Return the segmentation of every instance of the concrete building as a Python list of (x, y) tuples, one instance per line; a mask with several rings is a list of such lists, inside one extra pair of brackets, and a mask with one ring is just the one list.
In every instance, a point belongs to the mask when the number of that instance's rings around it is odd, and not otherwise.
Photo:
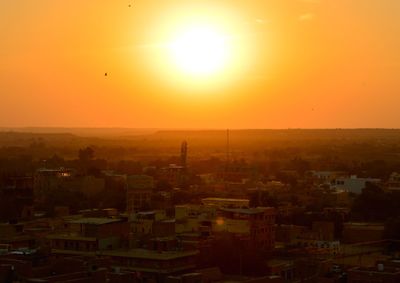
[(367, 268), (357, 267), (348, 270), (348, 283), (396, 283), (400, 282), (400, 268), (391, 266), (386, 266), (382, 263), (377, 265), (376, 267)]
[(293, 225), (288, 225), (282, 224), (284, 225), (278, 225), (275, 227), (276, 237), (276, 241), (279, 242), (283, 243), (288, 244), (295, 242), (296, 239), (301, 238), (301, 236), (305, 234), (308, 230), (309, 229), (305, 226)]
[(274, 208), (266, 207), (261, 207), (257, 208), (222, 208), (218, 210), (216, 219), (212, 223), (212, 233), (227, 232), (248, 237), (251, 243), (255, 245), (260, 249), (265, 250), (271, 250), (274, 248), (275, 240), (275, 221), (276, 213)]
[(67, 227), (65, 232), (48, 235), (47, 237), (50, 241), (51, 250), (53, 254), (76, 255), (95, 255), (97, 251), (117, 249), (128, 245), (129, 237), (129, 227), (128, 222), (125, 222), (119, 219), (103, 218), (82, 218), (82, 219), (67, 221)]
[(62, 191), (80, 192), (88, 197), (92, 197), (105, 190), (105, 182), (104, 178), (99, 178), (92, 176), (77, 176), (73, 169), (67, 169), (61, 168), (59, 169), (38, 169), (34, 177), (34, 197), (36, 203), (41, 203), (46, 201), (47, 197)]
[(13, 224), (7, 223), (0, 223), (0, 244), (7, 245), (10, 249), (29, 248), (33, 248), (35, 245), (35, 239), (31, 236), (24, 232), (24, 223), (17, 223)]
[(131, 231), (136, 238), (148, 237), (169, 236), (175, 235), (175, 220), (167, 218), (165, 210), (155, 210), (149, 211), (138, 212), (134, 214), (130, 223), (131, 227)]
[(400, 174), (396, 172), (393, 172), (390, 176), (388, 182), (386, 184), (386, 189), (390, 191), (400, 191)]
[[(175, 207), (176, 224), (175, 228), (177, 235), (181, 235), (191, 233), (197, 233), (206, 238), (218, 234), (229, 233), (246, 239), (261, 249), (270, 250), (274, 247), (275, 239), (275, 228), (274, 228), (276, 212), (274, 208), (267, 207), (249, 208), (239, 208), (248, 204), (248, 200), (242, 199), (233, 199), (209, 198), (201, 200), (207, 205), (181, 205)], [(229, 207), (240, 207), (238, 208), (227, 208)]]
[(384, 223), (358, 223), (350, 222), (348, 223), (344, 223), (343, 232), (343, 237), (342, 241), (345, 243), (354, 243), (367, 242), (378, 241), (383, 240), (384, 227)]
[(107, 256), (111, 258), (113, 266), (126, 271), (134, 271), (142, 282), (164, 282), (166, 278), (180, 272), (186, 272), (196, 268), (196, 257), (199, 251), (163, 250), (157, 247), (155, 250), (143, 249), (120, 250), (114, 251), (108, 251), (102, 252), (102, 256)]
[(173, 186), (174, 187), (181, 187), (184, 183), (186, 175), (186, 170), (188, 169), (184, 166), (179, 165), (175, 164), (170, 164), (166, 167), (163, 167), (159, 172), (159, 179), (167, 182)]
[(316, 180), (320, 183), (330, 183), (336, 179), (340, 177), (347, 177), (348, 175), (348, 173), (343, 171), (309, 171), (308, 174), (310, 175)]
[(175, 206), (175, 215), (176, 223), (175, 230), (177, 234), (186, 233), (198, 232), (210, 234), (211, 232), (211, 226), (212, 221), (216, 219), (217, 213), (217, 208), (213, 206), (203, 205), (188, 205), (181, 205)]
[(153, 177), (145, 175), (132, 175), (127, 177), (127, 213), (130, 215), (137, 211), (150, 209), (151, 205), (151, 196), (153, 192), (154, 186), (154, 181)]
[(52, 283), (65, 283), (69, 282), (90, 283), (132, 283), (137, 282), (136, 276), (131, 272), (123, 272), (116, 270), (109, 270), (110, 262), (108, 259), (95, 257), (49, 257), (34, 253), (21, 255), (11, 254), (0, 256), (0, 282), (20, 282), (27, 283), (31, 282)]
[(247, 199), (243, 199), (223, 198), (205, 198), (201, 200), (203, 204), (209, 206), (214, 206), (218, 208), (248, 208), (249, 206), (249, 200)]
[(319, 240), (326, 241), (333, 241), (335, 237), (335, 226), (333, 222), (329, 221), (313, 221), (312, 224), (312, 232), (316, 234)]
[(359, 178), (356, 176), (352, 176), (348, 178), (342, 177), (335, 179), (335, 180), (332, 186), (333, 188), (350, 192), (360, 194), (365, 187), (367, 182), (374, 183), (378, 183), (382, 181), (380, 179), (372, 178)]
[(322, 254), (337, 255), (339, 254), (341, 250), (341, 246), (339, 241), (327, 241), (311, 239), (299, 238), (293, 241), (293, 243), (295, 247), (304, 249), (304, 251), (308, 254)]
[(33, 218), (34, 214), (33, 205), (34, 201), (33, 186), (33, 177), (27, 177), (9, 177), (4, 180), (4, 184), (0, 188), (0, 221), (5, 221), (28, 220)]

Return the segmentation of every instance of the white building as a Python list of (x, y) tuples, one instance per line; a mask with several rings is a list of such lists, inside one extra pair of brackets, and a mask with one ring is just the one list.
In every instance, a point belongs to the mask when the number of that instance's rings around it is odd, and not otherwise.
[(360, 194), (365, 187), (366, 187), (366, 183), (370, 182), (371, 183), (377, 183), (381, 182), (381, 180), (376, 178), (358, 178), (358, 177), (353, 175), (352, 177), (346, 178), (343, 177), (335, 179), (333, 186), (333, 188), (340, 190), (344, 190), (345, 191)]

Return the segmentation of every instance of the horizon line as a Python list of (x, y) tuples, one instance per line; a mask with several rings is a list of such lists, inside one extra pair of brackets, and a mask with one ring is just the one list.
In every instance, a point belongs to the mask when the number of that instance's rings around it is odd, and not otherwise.
[(187, 127), (135, 127), (113, 126), (0, 126), (0, 131), (9, 130), (36, 129), (40, 130), (51, 129), (55, 130), (60, 129), (92, 130), (148, 130), (189, 131), (211, 131), (215, 130), (217, 131), (221, 130), (226, 131), (227, 129), (232, 130), (400, 130), (400, 127), (307, 127), (298, 127), (276, 128), (266, 128), (256, 127), (252, 128), (248, 127), (220, 127), (216, 128), (198, 127), (189, 128)]

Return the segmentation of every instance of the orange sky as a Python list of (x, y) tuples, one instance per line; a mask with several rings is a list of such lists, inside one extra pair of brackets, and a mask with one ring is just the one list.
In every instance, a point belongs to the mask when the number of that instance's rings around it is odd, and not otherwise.
[[(0, 6), (0, 126), (130, 127), (151, 128), (308, 128), (400, 127), (400, 0), (144, 0), (68, 0), (2, 0)], [(205, 78), (185, 76), (172, 66), (164, 47), (172, 35), (193, 22), (214, 26), (223, 30), (233, 51), (228, 67), (219, 74)]]

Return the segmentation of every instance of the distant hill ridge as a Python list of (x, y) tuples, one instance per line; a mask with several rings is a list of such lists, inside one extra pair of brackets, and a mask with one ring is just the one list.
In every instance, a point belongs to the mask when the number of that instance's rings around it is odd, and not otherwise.
[[(298, 139), (361, 139), (400, 138), (400, 129), (240, 129), (236, 130), (229, 130), (229, 133), (232, 138), (250, 137), (261, 137), (271, 139), (293, 138)], [(213, 137), (226, 137), (227, 131), (225, 130), (161, 130), (152, 135), (155, 137)]]
[[(64, 132), (57, 132), (55, 127), (49, 132), (44, 132), (45, 128), (40, 128), (40, 132), (33, 132), (28, 128), (20, 128), (16, 131), (8, 129), (0, 129), (0, 146), (28, 146), (33, 143), (43, 141), (47, 145), (84, 147), (85, 146), (108, 146), (119, 147), (123, 146), (144, 147), (172, 147), (179, 146), (183, 140), (187, 140), (192, 148), (195, 144), (200, 148), (215, 145), (220, 147), (226, 143), (227, 129), (215, 130), (168, 130), (118, 129), (93, 129), (87, 133), (85, 129), (73, 129), (70, 133), (68, 128), (57, 128)], [(317, 142), (323, 142), (332, 141), (336, 143), (346, 142), (383, 141), (387, 141), (391, 143), (400, 143), (400, 129), (275, 129), (245, 129), (241, 130), (229, 130), (231, 142), (235, 144), (262, 145), (269, 143), (280, 145), (305, 141), (308, 144), (313, 141)]]
[(131, 136), (149, 134), (156, 132), (156, 129), (146, 129), (124, 128), (86, 128), (52, 127), (32, 127), (10, 128), (6, 128), (2, 127), (4, 128), (0, 128), (0, 132), (26, 133), (35, 134), (72, 134), (77, 136), (90, 137), (94, 137), (113, 136), (117, 137), (124, 136)]

